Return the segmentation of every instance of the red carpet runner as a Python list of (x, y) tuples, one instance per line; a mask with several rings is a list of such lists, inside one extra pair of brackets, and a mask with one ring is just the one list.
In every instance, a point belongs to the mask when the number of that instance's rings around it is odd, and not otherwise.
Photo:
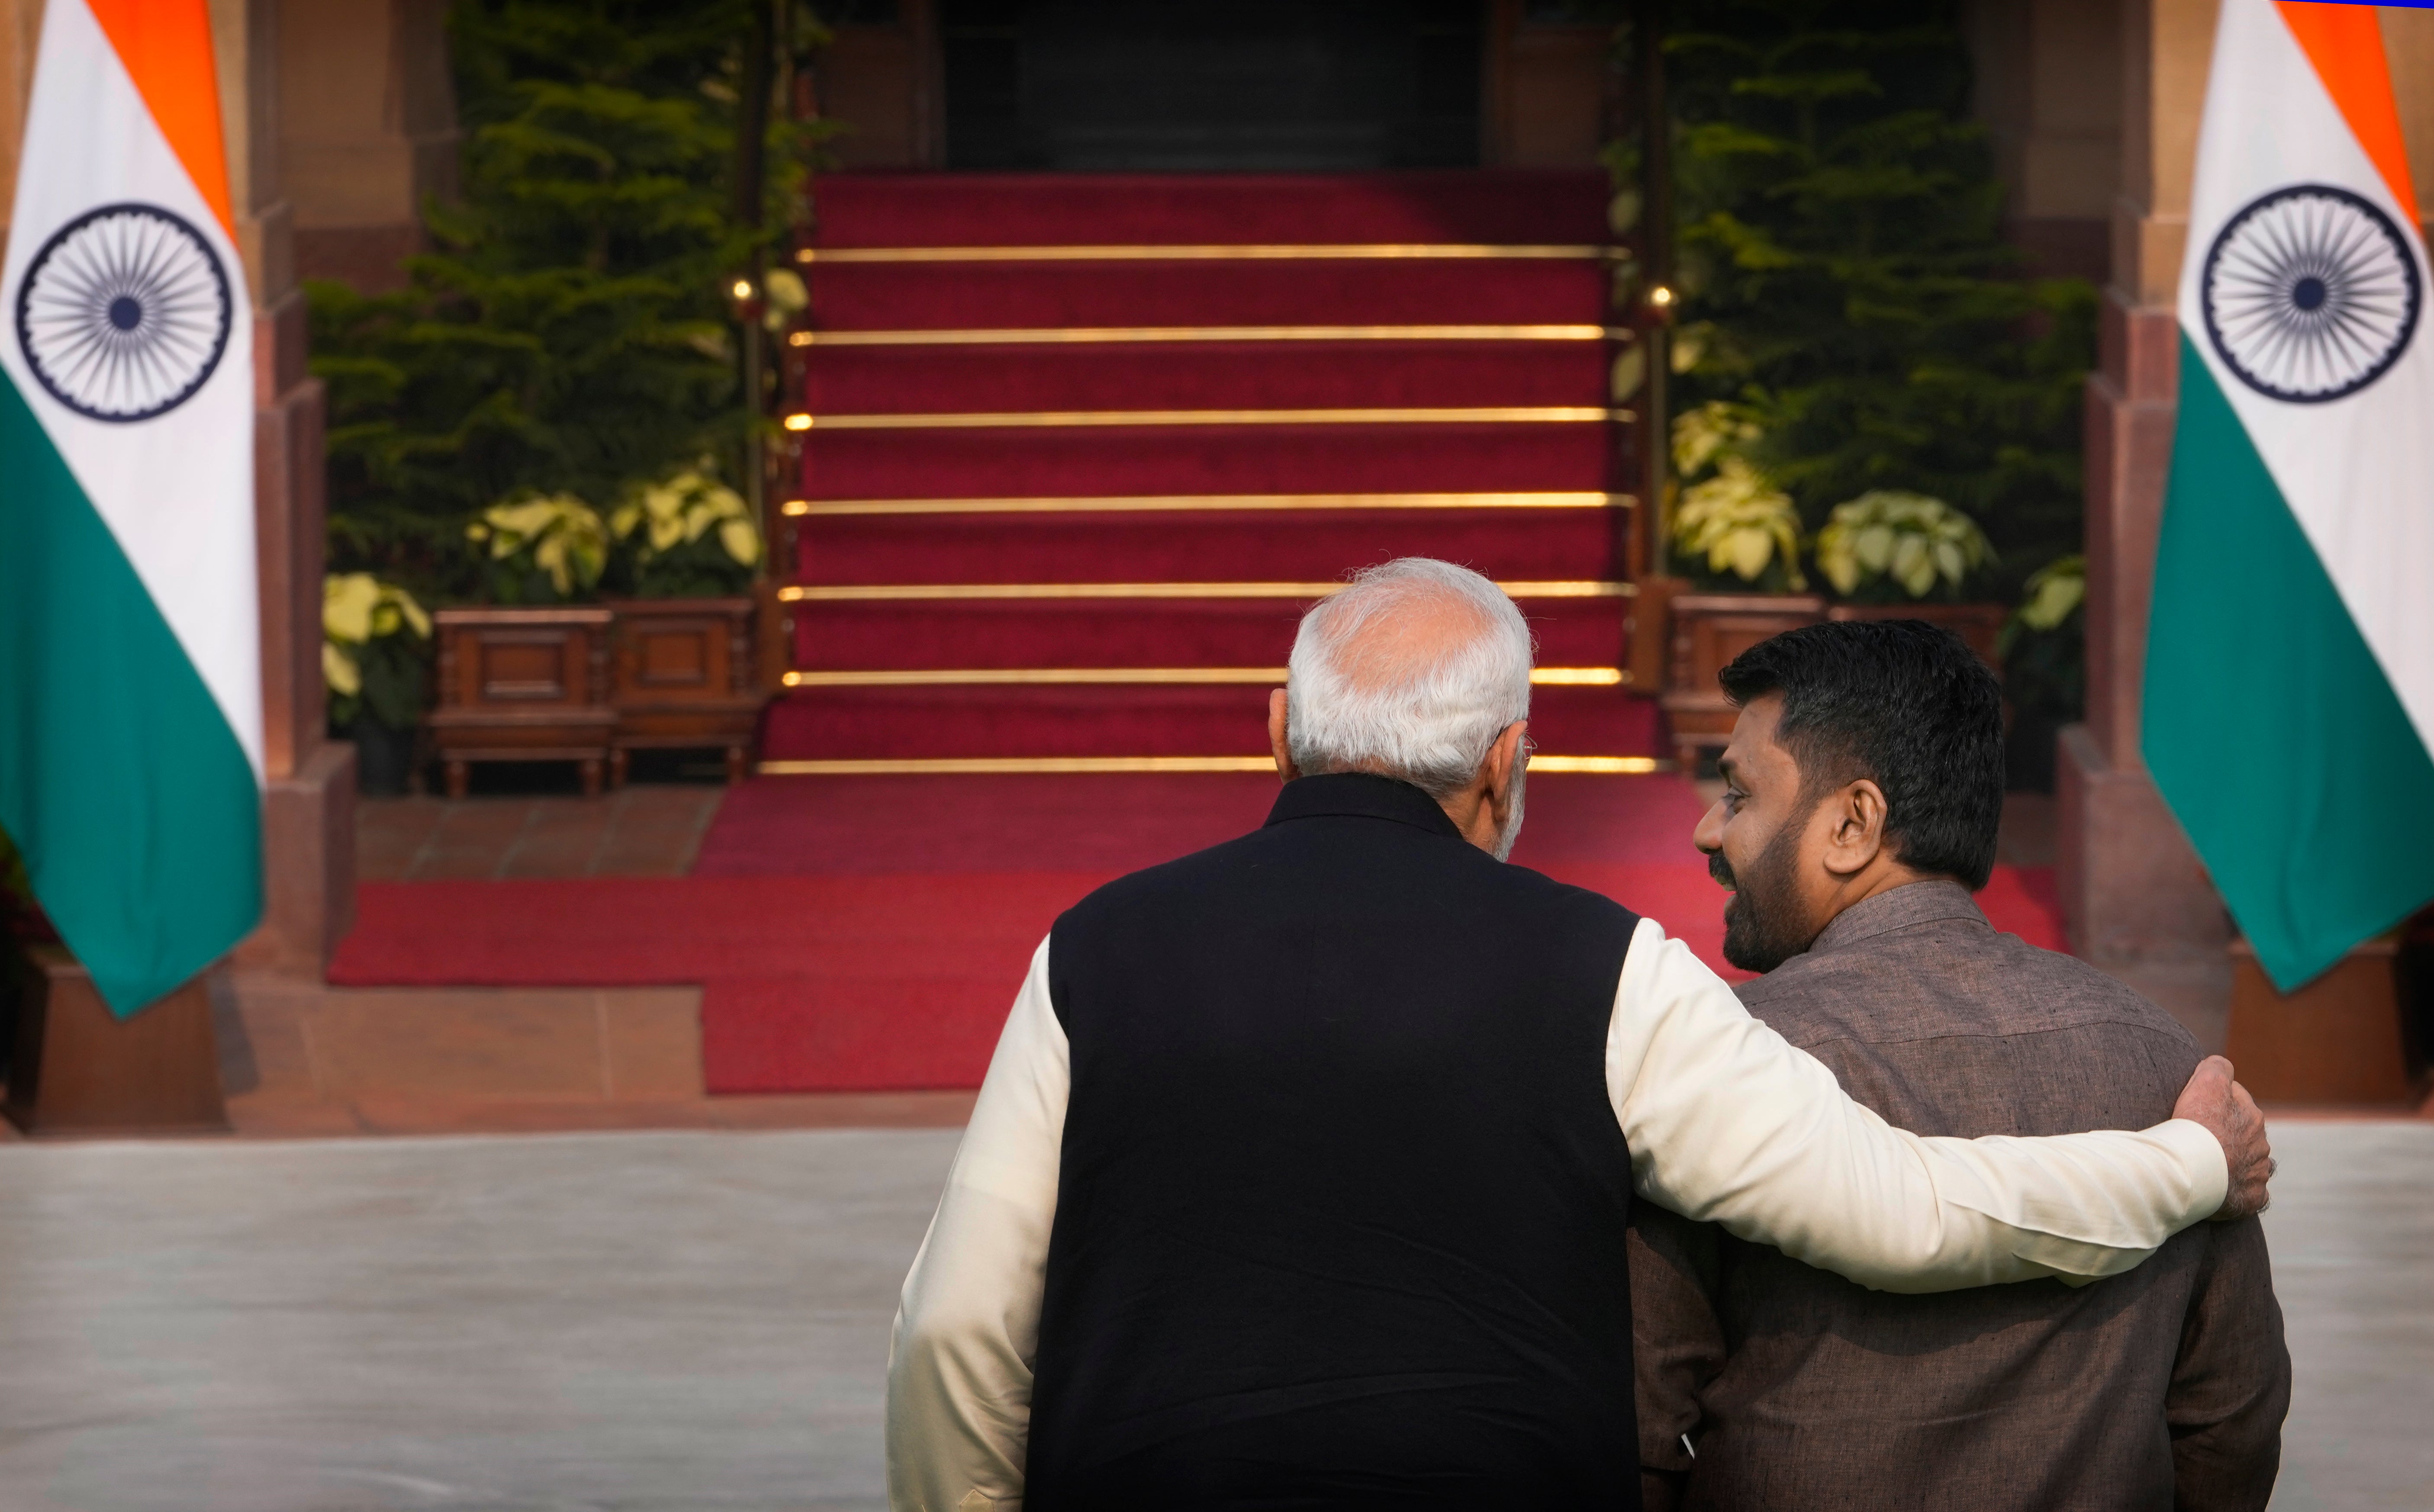
[[(597, 986), (700, 983), (708, 1087), (728, 1093), (951, 1088), (976, 1086), (1030, 953), (1058, 913), (1101, 882), (1255, 828), (1275, 795), (1273, 776), (1199, 775), (879, 777), (760, 780), (731, 792), (690, 878), (369, 885), (359, 890), (359, 921), (337, 954), (331, 979), (349, 986)], [(1701, 803), (1678, 779), (1543, 775), (1531, 781), (1530, 817), (1515, 860), (1603, 893), (1657, 919), (1718, 967), (1723, 897), (1688, 844)], [(2062, 943), (2048, 873), (2003, 868), (1980, 901), (1997, 925), (2050, 949)]]
[[(702, 985), (705, 1066), (712, 1091), (764, 1092), (975, 1086), (1028, 956), (1057, 913), (1103, 881), (1248, 831), (1268, 809), (1264, 713), (1300, 610), (1351, 568), (1411, 553), (1466, 562), (1509, 586), (1541, 639), (1530, 818), (1517, 859), (1651, 914), (1717, 964), (1723, 898), (1688, 843), (1701, 804), (1675, 778), (1565, 775), (1658, 749), (1653, 708), (1620, 686), (1628, 595), (1618, 547), (1633, 504), (1614, 490), (1603, 180), (1598, 174), (1486, 172), (1331, 177), (834, 176), (817, 185), (821, 237), (807, 258), (811, 329), (792, 338), (803, 464), (787, 588), (796, 670), (764, 731), (764, 770), (790, 774), (731, 792), (690, 879), (369, 885), (332, 977), (352, 985)], [(2002, 873), (1984, 900), (1998, 922), (2041, 944), (2058, 941), (2041, 875)], [(1080, 760), (1101, 776), (974, 775), (1037, 772)]]
[(1328, 176), (838, 175), (819, 181), (820, 240), (807, 251), (811, 329), (792, 338), (803, 454), (800, 498), (791, 502), (794, 688), (771, 712), (763, 750), (772, 771), (906, 770), (906, 762), (1022, 770), (1047, 760), (1258, 758), (1266, 701), (1301, 609), (1350, 569), (1402, 554), (1463, 560), (1512, 586), (1543, 641), (1535, 737), (1548, 757), (1640, 756), (1658, 748), (1652, 709), (1619, 687), (1627, 605), (1617, 551), (1629, 503), (1613, 490), (1603, 175), (1501, 171)]

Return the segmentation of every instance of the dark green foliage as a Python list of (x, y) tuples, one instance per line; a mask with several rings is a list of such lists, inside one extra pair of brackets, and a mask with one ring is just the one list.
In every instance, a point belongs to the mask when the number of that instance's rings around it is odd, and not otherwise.
[[(746, 428), (725, 290), (766, 241), (732, 215), (736, 85), (750, 0), (458, 0), (450, 35), (463, 136), (460, 199), (426, 207), (434, 249), (411, 261), (408, 289), (369, 298), (334, 284), (312, 284), (314, 368), (329, 386), (332, 568), (370, 570), (442, 599), (480, 594), (483, 576), (463, 529), (478, 510), (520, 490), (574, 493), (604, 512), (630, 487), (711, 455), (735, 477)], [(783, 120), (771, 127), (768, 226), (783, 229), (808, 161), (811, 132)]]
[(428, 655), (425, 642), (402, 632), (375, 638), (352, 652), (360, 675), (362, 691), (351, 696), (332, 689), (329, 699), (329, 717), (332, 727), (344, 731), (362, 719), (393, 730), (411, 730), (418, 724), (424, 710)]
[(2079, 545), (2081, 383), (2093, 357), (2096, 292), (2081, 280), (2026, 280), (1999, 232), (2001, 197), (1984, 131), (1967, 118), (1970, 63), (1949, 5), (1919, 0), (1709, 0), (1679, 11), (1668, 40), (1685, 347), (1696, 359), (1677, 383), (1677, 409), (1718, 398), (1745, 404), (1766, 431), (1750, 454), (1794, 499), (1812, 531), (1834, 505), (1878, 487), (1938, 496), (1977, 519), (2000, 555), (1970, 586), (1971, 596), (2013, 597), (2028, 573)]
[(2082, 606), (2050, 630), (2029, 630), (2013, 637), (2006, 655), (2007, 687), (2016, 708), (2023, 716), (2037, 715), (2058, 724), (2079, 717), (2084, 696), (2083, 655), (2084, 610)]
[(754, 569), (735, 561), (713, 532), (649, 557), (632, 566), (632, 593), (641, 597), (660, 598), (733, 596), (749, 591)]

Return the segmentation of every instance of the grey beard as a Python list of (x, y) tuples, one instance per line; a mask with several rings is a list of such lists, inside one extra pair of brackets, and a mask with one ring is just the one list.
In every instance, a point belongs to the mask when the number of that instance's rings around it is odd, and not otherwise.
[(1493, 854), (1499, 862), (1507, 862), (1521, 832), (1524, 816), (1527, 763), (1516, 765), (1511, 786), (1508, 812), (1498, 834)]

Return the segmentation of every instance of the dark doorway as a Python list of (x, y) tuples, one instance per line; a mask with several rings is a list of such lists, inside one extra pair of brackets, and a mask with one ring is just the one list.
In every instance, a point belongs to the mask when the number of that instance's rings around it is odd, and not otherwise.
[(1092, 171), (1337, 171), (1478, 165), (1483, 6), (1471, 0), (940, 0), (948, 166), (952, 168)]

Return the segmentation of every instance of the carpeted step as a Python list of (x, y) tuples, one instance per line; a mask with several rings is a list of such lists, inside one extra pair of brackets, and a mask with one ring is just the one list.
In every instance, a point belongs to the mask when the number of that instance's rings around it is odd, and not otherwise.
[[(870, 669), (1269, 667), (1285, 663), (1305, 601), (1282, 598), (1196, 600), (898, 600), (872, 602), (800, 602), (790, 605), (797, 668), (849, 671)], [(1539, 642), (1538, 663), (1551, 666), (1616, 666), (1622, 652), (1628, 600), (1619, 598), (1528, 599), (1520, 604)]]
[[(1273, 772), (796, 776), (757, 778), (728, 789), (690, 874), (696, 878), (1058, 870), (1119, 874), (1163, 863), (1258, 829), (1277, 800), (1278, 781)], [(1526, 824), (1514, 861), (1534, 867), (1668, 865), (1705, 868), (1688, 837), (1707, 806), (1688, 781), (1670, 775), (1620, 777), (1540, 771), (1532, 774)], [(1710, 881), (1706, 896), (1718, 912), (1726, 894)]]
[(1301, 260), (1297, 261), (937, 263), (815, 265), (806, 270), (812, 301), (806, 317), (814, 331), (1179, 326), (1517, 324), (1603, 322), (1608, 318), (1611, 275), (1595, 260)]
[(1601, 423), (1443, 423), (1420, 424), (1229, 425), (811, 431), (804, 439), (803, 495), (817, 499), (885, 499), (1147, 494), (1596, 490), (1607, 488), (1613, 462), (1607, 426)]
[[(1605, 421), (1610, 272), (1603, 260), (1605, 183), (1600, 173), (1495, 172), (1334, 176), (844, 175), (820, 180), (821, 238), (810, 259), (813, 340), (788, 349), (803, 385), (802, 500), (852, 501), (1245, 495), (1603, 493), (1615, 486), (1613, 428)], [(1598, 584), (1617, 576), (1616, 510), (1463, 509), (802, 515), (789, 614), (802, 683), (772, 711), (763, 753), (772, 760), (1230, 754), (1260, 748), (1266, 689), (1229, 679), (1281, 665), (1304, 604), (1350, 568), (1405, 554), (1466, 561), (1506, 582)], [(1655, 748), (1653, 708), (1608, 686), (1547, 686), (1541, 748), (1628, 756)], [(1613, 670), (1622, 653), (1627, 599), (1524, 594), (1547, 666)], [(1144, 327), (1495, 327), (1494, 338), (1130, 339)], [(1508, 411), (1501, 419), (1232, 422), (1235, 411)], [(820, 341), (821, 334), (1054, 330), (1074, 335), (1029, 341)], [(867, 682), (868, 675), (962, 671), (1067, 674), (1066, 681)], [(992, 585), (1145, 585), (1128, 597), (986, 596)], [(1290, 596), (1165, 597), (1161, 584), (1294, 584)], [(1153, 249), (1143, 255), (922, 256), (957, 248)], [(1007, 416), (1016, 423), (872, 425), (889, 416)], [(1099, 424), (1099, 416), (1167, 411), (1217, 422)], [(857, 600), (839, 591), (923, 585), (957, 592)], [(1389, 249), (1393, 255), (1269, 256), (1267, 249)], [(1182, 674), (1131, 684), (1070, 677), (1113, 670)], [(1567, 328), (1566, 339), (1531, 338), (1510, 327)]]
[[(1267, 686), (1109, 688), (1108, 687), (853, 688), (797, 690), (773, 703), (764, 730), (763, 759), (844, 760), (1106, 756), (1256, 755), (1266, 751)], [(1660, 747), (1654, 704), (1612, 688), (1546, 687), (1534, 691), (1531, 734), (1542, 752), (1574, 755), (1654, 755)]]
[(1225, 580), (1254, 581), (1331, 581), (1352, 569), (1399, 556), (1426, 556), (1459, 562), (1503, 580), (1601, 579), (1615, 576), (1617, 539), (1628, 513), (1600, 508), (1426, 508), (1208, 512), (818, 516), (798, 524), (798, 580), (827, 584)]
[(822, 246), (872, 247), (1174, 243), (1597, 243), (1606, 239), (1607, 176), (1597, 170), (1496, 169), (1430, 172), (1261, 175), (848, 173), (822, 176), (813, 182)]
[(1088, 411), (1174, 409), (1603, 405), (1606, 402), (1608, 355), (1603, 341), (1298, 341), (993, 346), (849, 347), (819, 351), (807, 368), (802, 406), (814, 414)]

